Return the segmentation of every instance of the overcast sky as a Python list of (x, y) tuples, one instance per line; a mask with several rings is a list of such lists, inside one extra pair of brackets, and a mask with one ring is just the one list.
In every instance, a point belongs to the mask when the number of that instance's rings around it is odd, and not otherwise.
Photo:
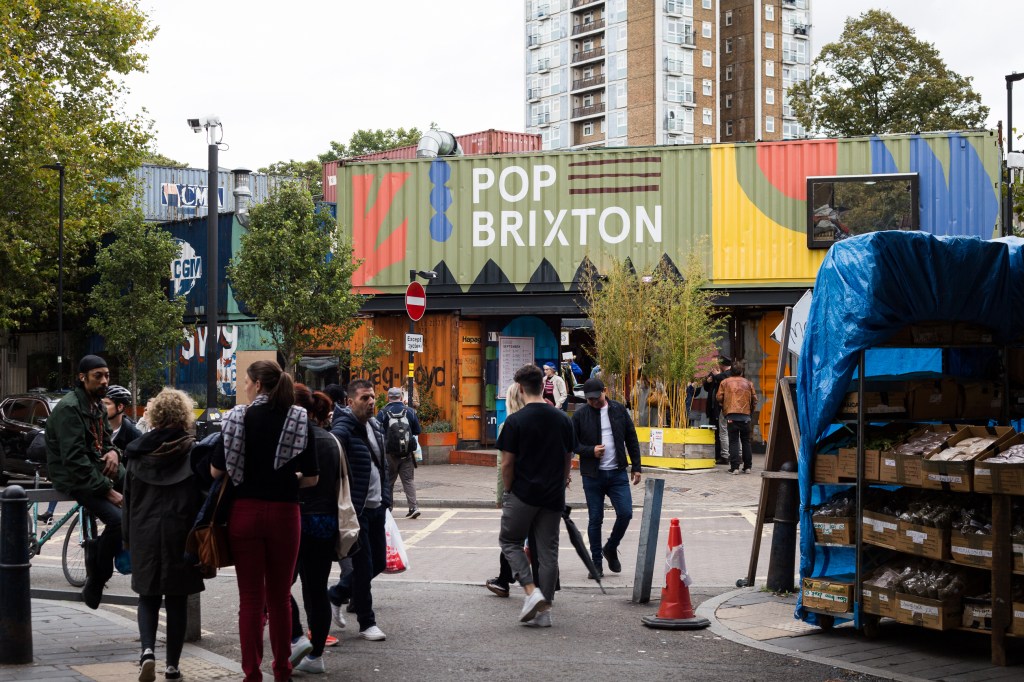
[[(346, 0), (247, 0), (141, 0), (141, 5), (160, 30), (155, 40), (144, 48), (149, 55), (148, 72), (129, 79), (132, 92), (125, 104), (130, 112), (145, 108), (155, 125), (157, 151), (200, 169), (208, 164), (205, 139), (187, 127), (186, 118), (219, 114), (230, 149), (220, 153), (220, 166), (257, 168), (282, 159), (307, 160), (326, 150), (331, 140), (346, 142), (356, 129), (427, 127), (433, 122), (457, 135), (491, 128), (524, 131), (523, 0), (380, 0), (373, 2)], [(839, 36), (846, 18), (872, 8), (883, 8), (914, 29), (919, 38), (933, 43), (952, 70), (972, 78), (990, 112), (988, 125), (992, 127), (1006, 115), (1005, 74), (1024, 70), (1024, 56), (1014, 35), (1024, 27), (1024, 2), (1017, 0), (875, 0), (812, 0), (812, 54)], [(1020, 121), (1024, 123), (1024, 91), (1017, 96)]]

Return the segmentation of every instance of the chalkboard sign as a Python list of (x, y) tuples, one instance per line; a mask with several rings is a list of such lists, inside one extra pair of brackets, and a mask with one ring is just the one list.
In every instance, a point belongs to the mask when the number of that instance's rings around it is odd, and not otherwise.
[(513, 382), (515, 373), (526, 364), (535, 364), (535, 341), (533, 337), (522, 337), (500, 336), (499, 341), (498, 361), (499, 365), (498, 388), (498, 395), (503, 398), (508, 388)]

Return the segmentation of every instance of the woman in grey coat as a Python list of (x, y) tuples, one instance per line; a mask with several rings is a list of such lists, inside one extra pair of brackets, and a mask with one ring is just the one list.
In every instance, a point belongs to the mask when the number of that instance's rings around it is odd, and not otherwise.
[(201, 493), (190, 468), (190, 452), (195, 439), (191, 434), (194, 422), (191, 399), (181, 391), (165, 388), (147, 406), (146, 416), (152, 429), (131, 443), (125, 451), (127, 473), (125, 478), (122, 525), (124, 545), (130, 552), (132, 568), (131, 583), (133, 590), (139, 594), (138, 621), (141, 643), (139, 682), (152, 682), (155, 678), (155, 642), (160, 605), (163, 600), (167, 615), (165, 679), (180, 679), (179, 662), (185, 636), (187, 596), (201, 591), (205, 588), (198, 571), (184, 560), (185, 540), (202, 503)]

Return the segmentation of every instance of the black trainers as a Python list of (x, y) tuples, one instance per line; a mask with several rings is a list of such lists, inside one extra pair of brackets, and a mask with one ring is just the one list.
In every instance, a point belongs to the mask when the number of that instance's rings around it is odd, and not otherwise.
[(509, 588), (508, 584), (504, 583), (498, 578), (493, 578), (485, 581), (485, 587), (490, 591), (497, 596), (506, 598), (509, 597)]
[(617, 549), (610, 549), (606, 546), (602, 549), (602, 553), (610, 570), (614, 573), (621, 573), (621, 564), (617, 556)]
[(140, 670), (138, 678), (139, 682), (155, 682), (155, 671), (156, 665), (155, 656), (152, 649), (147, 648), (140, 657), (139, 670)]
[(596, 574), (588, 572), (587, 578), (590, 580), (600, 580), (604, 578), (604, 574), (602, 569), (598, 568)]
[(44, 524), (49, 524), (53, 517), (53, 513), (45, 511), (38, 514), (37, 517), (38, 522)]
[(420, 511), (416, 508), (410, 508), (405, 518), (416, 519), (420, 516)]

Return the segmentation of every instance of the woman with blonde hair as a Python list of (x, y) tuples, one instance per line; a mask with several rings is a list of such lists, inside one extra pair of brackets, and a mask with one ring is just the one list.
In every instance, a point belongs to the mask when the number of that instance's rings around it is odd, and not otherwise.
[(140, 682), (152, 682), (155, 678), (155, 653), (158, 617), (162, 600), (166, 611), (166, 680), (181, 679), (178, 667), (185, 637), (187, 596), (204, 590), (203, 581), (194, 566), (184, 560), (185, 540), (203, 500), (190, 466), (194, 421), (192, 400), (183, 391), (165, 388), (149, 402), (146, 412), (150, 430), (130, 443), (125, 451), (126, 473), (124, 488), (122, 533), (124, 545), (130, 552), (132, 568), (131, 587), (139, 596), (137, 616), (141, 643)]

